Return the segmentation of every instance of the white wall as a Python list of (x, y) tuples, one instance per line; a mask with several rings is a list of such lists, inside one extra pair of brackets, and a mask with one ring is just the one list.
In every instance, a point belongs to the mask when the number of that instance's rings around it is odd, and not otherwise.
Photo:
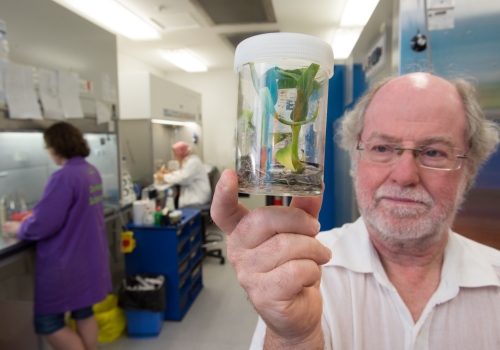
[(226, 168), (234, 169), (235, 157), (235, 135), (237, 106), (238, 90), (238, 81), (237, 77), (232, 70), (219, 70), (200, 73), (170, 73), (165, 75), (166, 79), (202, 94), (202, 119), (203, 141), (204, 159), (206, 163), (212, 164), (217, 166), (221, 172)]
[(152, 66), (125, 53), (118, 51), (118, 73), (125, 72), (133, 72), (146, 71), (156, 75), (164, 77), (164, 72)]

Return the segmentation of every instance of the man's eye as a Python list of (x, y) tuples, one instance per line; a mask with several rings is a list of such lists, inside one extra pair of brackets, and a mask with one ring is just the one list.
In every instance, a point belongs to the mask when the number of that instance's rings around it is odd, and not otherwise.
[(432, 158), (447, 157), (446, 152), (440, 150), (434, 149), (427, 149), (422, 152), (422, 153), (424, 156)]
[(389, 146), (383, 145), (377, 145), (372, 148), (372, 151), (379, 153), (386, 153), (391, 151), (392, 150)]

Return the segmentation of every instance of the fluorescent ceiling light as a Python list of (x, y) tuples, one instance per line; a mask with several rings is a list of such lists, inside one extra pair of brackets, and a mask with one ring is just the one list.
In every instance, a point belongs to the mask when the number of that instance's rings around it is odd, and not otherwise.
[(181, 49), (175, 50), (161, 50), (160, 53), (163, 58), (171, 63), (184, 70), (188, 72), (204, 72), (208, 70), (207, 66), (198, 59), (191, 54), (187, 50)]
[(333, 42), (333, 50), (335, 59), (345, 59), (349, 57), (364, 27), (355, 27), (353, 28), (341, 28), (337, 29)]
[(341, 27), (350, 27), (363, 26), (367, 23), (371, 16), (379, 1), (380, 0), (348, 0), (343, 12), (340, 24)]
[(151, 24), (126, 8), (115, 0), (53, 0), (94, 22), (112, 32), (120, 34), (132, 40), (157, 40), (162, 38), (159, 31)]
[(177, 125), (182, 126), (190, 124), (191, 122), (175, 121), (159, 119), (152, 119), (151, 122), (153, 123), (169, 125)]

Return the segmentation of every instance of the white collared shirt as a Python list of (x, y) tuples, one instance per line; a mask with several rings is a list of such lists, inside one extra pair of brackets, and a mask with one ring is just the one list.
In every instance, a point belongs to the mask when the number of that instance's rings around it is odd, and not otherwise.
[(184, 158), (180, 169), (168, 174), (164, 174), (164, 181), (171, 184), (176, 184), (180, 185), (179, 207), (181, 208), (192, 205), (194, 206), (206, 204), (210, 202), (212, 195), (209, 179), (203, 163), (196, 154), (192, 154)]
[[(325, 349), (346, 350), (356, 349), (383, 350), (424, 350), (467, 349), (500, 350), (500, 251), (475, 242), (450, 231), (438, 288), (427, 304), (418, 321), (414, 322), (409, 310), (386, 275), (378, 255), (368, 235), (364, 222), (361, 217), (355, 223), (318, 234), (317, 239), (332, 250), (332, 259), (323, 268), (320, 290), (323, 298), (323, 309), (322, 326), (325, 338)], [(260, 317), (250, 349), (262, 349), (265, 332), (265, 325)]]

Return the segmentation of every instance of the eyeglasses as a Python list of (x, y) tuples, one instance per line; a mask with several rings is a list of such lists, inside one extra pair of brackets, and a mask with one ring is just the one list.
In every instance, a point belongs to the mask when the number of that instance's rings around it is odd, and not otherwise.
[(463, 154), (462, 150), (441, 144), (436, 144), (425, 146), (421, 148), (406, 148), (394, 143), (390, 143), (379, 141), (374, 142), (360, 142), (356, 148), (360, 153), (363, 160), (368, 162), (380, 164), (393, 164), (397, 162), (405, 150), (412, 151), (418, 165), (424, 168), (449, 171), (454, 170), (458, 170), (462, 166), (463, 160), (469, 157)]

